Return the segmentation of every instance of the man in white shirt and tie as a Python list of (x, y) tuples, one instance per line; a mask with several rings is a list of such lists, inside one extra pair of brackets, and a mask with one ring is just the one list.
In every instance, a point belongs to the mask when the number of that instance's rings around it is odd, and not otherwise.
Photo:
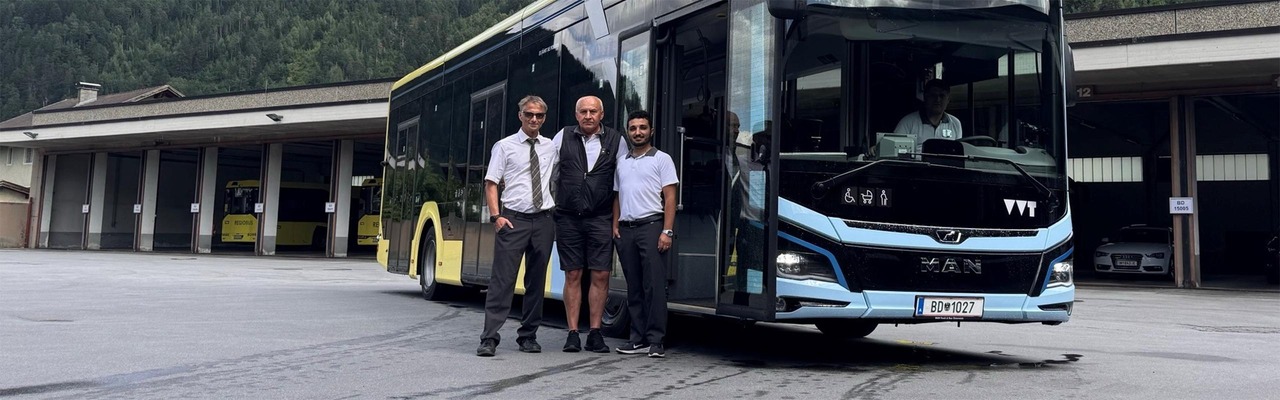
[[(524, 293), (521, 321), (517, 341), (521, 352), (537, 353), (542, 350), (535, 338), (541, 320), (547, 267), (555, 234), (555, 224), (551, 214), (555, 202), (550, 192), (550, 181), (557, 158), (557, 150), (551, 139), (541, 136), (539, 130), (546, 117), (547, 105), (539, 96), (527, 96), (518, 102), (521, 130), (494, 143), (485, 179), (485, 194), (488, 207), (495, 212), (491, 220), (496, 230), (493, 267), (486, 297), (484, 326), (477, 356), (492, 357), (500, 340), (498, 332), (510, 311), (521, 260), (525, 259)], [(498, 187), (504, 185), (500, 200)]]

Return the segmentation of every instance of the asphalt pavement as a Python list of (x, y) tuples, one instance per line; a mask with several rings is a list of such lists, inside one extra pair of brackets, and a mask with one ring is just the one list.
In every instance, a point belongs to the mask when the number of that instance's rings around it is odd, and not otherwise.
[(1079, 287), (1073, 320), (1059, 326), (952, 323), (881, 327), (864, 340), (832, 340), (806, 325), (748, 324), (713, 318), (678, 316), (672, 319), (667, 359), (558, 351), (564, 337), (562, 304), (547, 301), (547, 323), (538, 336), (546, 352), (528, 355), (515, 350), (516, 319), (508, 320), (496, 358), (474, 356), (483, 317), (481, 294), (473, 293), (440, 303), (421, 300), (415, 280), (386, 272), (374, 261), (115, 252), (0, 250), (0, 398), (270, 398), (274, 399), (429, 398), (611, 399), (616, 398), (946, 398), (1210, 398), (1273, 399), (1280, 386), (1280, 294), (1269, 292), (1140, 288), (1119, 285)]

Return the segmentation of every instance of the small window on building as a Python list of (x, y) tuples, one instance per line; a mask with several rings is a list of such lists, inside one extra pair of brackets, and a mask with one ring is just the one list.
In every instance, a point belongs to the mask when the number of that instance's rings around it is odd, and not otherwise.
[(29, 165), (33, 163), (35, 154), (34, 153), (34, 149), (30, 148), (26, 148), (24, 151), (24, 158), (23, 165)]
[(12, 165), (15, 158), (15, 154), (16, 148), (11, 147), (6, 149), (4, 153), (6, 157), (6, 165)]

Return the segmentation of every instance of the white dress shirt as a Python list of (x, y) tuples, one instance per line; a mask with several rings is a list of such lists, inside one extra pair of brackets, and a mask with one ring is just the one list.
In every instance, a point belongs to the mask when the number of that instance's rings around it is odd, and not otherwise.
[[(533, 199), (531, 167), (529, 150), (531, 146), (526, 142), (530, 137), (521, 130), (500, 140), (494, 144), (485, 177), (487, 181), (505, 185), (500, 197), (503, 209), (525, 213), (532, 213), (551, 209), (556, 206), (550, 191), (553, 170), (558, 161), (558, 149), (551, 139), (537, 135), (538, 142), (535, 146), (535, 151), (538, 156), (542, 197), (542, 208), (535, 207)], [(497, 216), (497, 210), (489, 210)]]

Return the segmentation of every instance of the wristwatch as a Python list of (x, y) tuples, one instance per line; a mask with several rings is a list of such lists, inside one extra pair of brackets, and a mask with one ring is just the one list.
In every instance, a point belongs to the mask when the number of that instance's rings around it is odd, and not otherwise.
[(499, 215), (489, 216), (490, 223), (496, 223), (497, 219), (502, 217)]
[(667, 229), (668, 230), (663, 230), (661, 233), (673, 239), (675, 238), (675, 234), (673, 230)]

